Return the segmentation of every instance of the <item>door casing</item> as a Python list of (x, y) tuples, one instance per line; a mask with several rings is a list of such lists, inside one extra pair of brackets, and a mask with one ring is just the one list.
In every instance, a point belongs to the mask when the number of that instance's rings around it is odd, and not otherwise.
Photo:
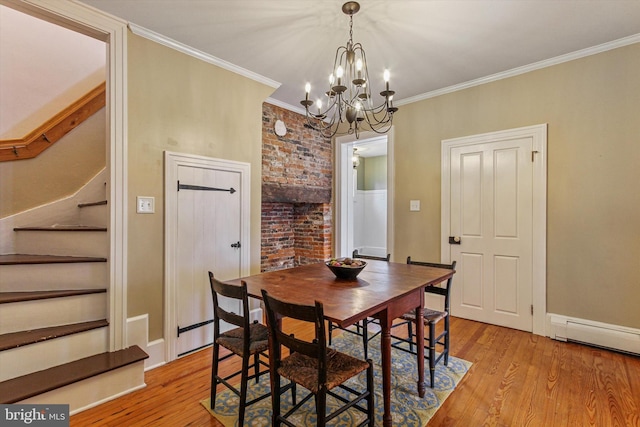
[(547, 124), (537, 125), (458, 138), (443, 140), (441, 154), (441, 256), (442, 262), (447, 263), (451, 262), (449, 239), (450, 233), (450, 222), (451, 190), (450, 169), (451, 149), (455, 147), (476, 145), (505, 139), (524, 138), (532, 138), (533, 156), (532, 226), (532, 282), (533, 322), (532, 333), (539, 335), (546, 335), (546, 221), (547, 180)]

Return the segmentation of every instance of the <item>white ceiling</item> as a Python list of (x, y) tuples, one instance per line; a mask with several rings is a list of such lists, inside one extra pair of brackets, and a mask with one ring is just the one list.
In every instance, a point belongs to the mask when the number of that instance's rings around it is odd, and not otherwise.
[[(373, 92), (382, 90), (382, 70), (387, 67), (391, 73), (391, 88), (396, 91), (395, 101), (397, 105), (427, 97), (445, 90), (488, 79), (516, 69), (560, 57), (569, 57), (604, 49), (599, 45), (617, 46), (640, 41), (640, 0), (360, 0), (361, 10), (354, 17), (353, 42), (360, 42), (366, 50)], [(325, 89), (337, 46), (345, 45), (348, 38), (348, 17), (341, 12), (342, 0), (80, 0), (85, 3), (190, 47), (280, 83), (272, 98), (280, 103), (299, 109), (306, 81), (312, 83), (312, 99), (318, 97)]]

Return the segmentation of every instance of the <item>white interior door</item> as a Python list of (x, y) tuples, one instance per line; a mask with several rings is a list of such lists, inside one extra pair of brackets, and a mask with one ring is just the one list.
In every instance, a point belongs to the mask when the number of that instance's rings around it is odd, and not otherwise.
[[(236, 163), (196, 157), (185, 161), (179, 156), (168, 153), (166, 185), (167, 209), (166, 229), (167, 241), (167, 304), (168, 336), (171, 343), (170, 354), (175, 358), (211, 344), (213, 337), (213, 309), (208, 274), (211, 270), (219, 280), (230, 280), (247, 274), (248, 242), (248, 215), (247, 195), (244, 189), (248, 182), (248, 170), (244, 167), (236, 167)], [(224, 304), (230, 310), (240, 313), (240, 303), (228, 299)]]
[[(240, 248), (236, 245), (240, 240), (240, 199), (236, 189), (239, 188), (239, 173), (221, 170), (181, 166), (178, 173), (180, 188), (178, 192), (177, 277), (177, 292), (176, 297), (178, 330), (177, 349), (178, 356), (203, 347), (212, 343), (213, 331), (213, 314), (208, 271), (212, 271), (220, 281), (240, 277)], [(239, 312), (238, 301), (221, 299), (228, 309)]]
[(534, 205), (535, 169), (536, 153), (540, 154), (531, 135), (516, 133), (512, 135), (498, 133), (493, 136), (484, 134), (482, 138), (471, 137), (466, 145), (460, 139), (444, 145), (447, 155), (448, 236), (443, 236), (449, 243), (449, 236), (455, 239), (448, 245), (446, 252), (450, 260), (457, 260), (457, 267), (452, 290), (451, 315), (527, 331), (534, 331), (534, 253), (536, 249), (534, 239), (535, 210)]

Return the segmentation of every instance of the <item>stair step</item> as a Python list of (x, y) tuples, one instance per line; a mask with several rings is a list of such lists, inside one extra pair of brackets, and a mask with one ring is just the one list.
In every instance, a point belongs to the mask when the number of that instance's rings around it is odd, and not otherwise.
[(9, 333), (0, 335), (0, 351), (7, 350), (56, 338), (104, 327), (108, 326), (108, 322), (104, 319), (95, 321), (85, 322), (74, 324), (50, 327), (25, 331)]
[(106, 292), (106, 289), (84, 289), (68, 290), (46, 291), (15, 292), (0, 292), (0, 304), (30, 301), (54, 298), (59, 298)]
[(78, 232), (76, 231), (85, 232), (106, 232), (108, 228), (99, 226), (75, 225), (56, 224), (56, 225), (40, 227), (17, 227), (12, 230), (17, 231), (49, 231), (58, 232), (71, 231)]
[(102, 200), (100, 201), (84, 203), (80, 203), (76, 206), (78, 206), (78, 208), (83, 208), (87, 207), (96, 206), (107, 205), (108, 201), (106, 200)]
[(74, 361), (69, 363), (8, 380), (0, 383), (0, 403), (5, 404), (15, 403), (47, 392), (65, 386), (114, 370), (147, 359), (148, 355), (136, 345), (119, 351), (103, 353)]
[(40, 264), (72, 263), (104, 262), (106, 262), (107, 258), (95, 257), (86, 257), (66, 256), (44, 255), (18, 254), (7, 254), (5, 255), (0, 255), (0, 265)]

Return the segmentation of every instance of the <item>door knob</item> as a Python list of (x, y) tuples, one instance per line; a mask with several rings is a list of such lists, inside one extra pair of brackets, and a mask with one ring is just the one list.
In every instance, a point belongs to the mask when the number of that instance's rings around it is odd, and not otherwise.
[(241, 247), (241, 243), (239, 241), (230, 245), (233, 248), (239, 248)]
[(459, 236), (449, 236), (449, 244), (455, 244), (459, 245), (461, 244), (461, 240)]

